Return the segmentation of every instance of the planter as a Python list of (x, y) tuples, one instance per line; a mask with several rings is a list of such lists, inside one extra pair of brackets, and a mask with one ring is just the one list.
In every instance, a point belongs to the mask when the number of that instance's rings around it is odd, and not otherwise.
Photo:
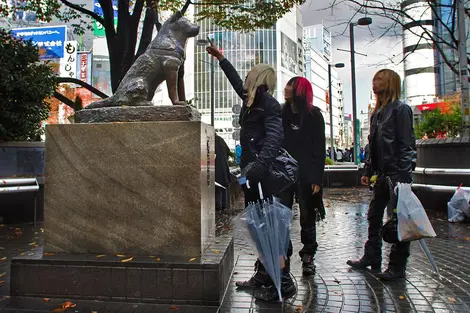
[(3, 218), (3, 222), (8, 224), (10, 223), (33, 222), (34, 201), (36, 201), (37, 209), (37, 221), (43, 220), (44, 202), (44, 177), (45, 171), (44, 162), (45, 142), (0, 142), (0, 178), (9, 178), (32, 177), (37, 178), (40, 185), (40, 189), (38, 193), (6, 193), (0, 194), (0, 199), (1, 207), (0, 214)]
[(458, 186), (462, 184), (467, 187), (470, 187), (470, 157), (470, 138), (466, 137), (456, 138), (430, 139), (417, 141), (417, 168), (413, 174), (414, 186), (414, 190), (426, 209), (436, 210), (444, 212), (447, 212), (447, 203), (450, 199)]
[(44, 160), (45, 142), (26, 142), (0, 142), (0, 177), (33, 177), (44, 176)]

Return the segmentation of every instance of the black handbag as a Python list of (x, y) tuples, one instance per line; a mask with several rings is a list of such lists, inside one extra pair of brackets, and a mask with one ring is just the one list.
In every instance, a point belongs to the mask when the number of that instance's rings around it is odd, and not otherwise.
[[(278, 156), (274, 160), (269, 167), (267, 175), (266, 180), (264, 180), (265, 184), (274, 194), (281, 192), (288, 188), (294, 184), (298, 181), (299, 174), (299, 170), (298, 163), (285, 149), (281, 148)], [(251, 168), (255, 162), (250, 162), (246, 167), (242, 169), (241, 174), (242, 176), (246, 176), (246, 174)]]

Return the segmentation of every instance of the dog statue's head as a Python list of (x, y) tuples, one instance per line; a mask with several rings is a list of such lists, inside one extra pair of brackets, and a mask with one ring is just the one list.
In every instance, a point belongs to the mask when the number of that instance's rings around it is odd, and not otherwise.
[(180, 11), (176, 11), (167, 22), (169, 28), (174, 35), (181, 35), (185, 37), (194, 37), (198, 35), (199, 33), (200, 28), (197, 24), (192, 24), (189, 20), (182, 15)]

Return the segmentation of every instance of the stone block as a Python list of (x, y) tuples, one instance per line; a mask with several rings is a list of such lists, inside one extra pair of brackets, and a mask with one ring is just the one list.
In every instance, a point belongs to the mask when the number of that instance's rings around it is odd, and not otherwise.
[(146, 257), (136, 257), (131, 261), (122, 263), (122, 258), (115, 256), (107, 256), (99, 259), (94, 255), (77, 255), (57, 253), (53, 256), (13, 258), (11, 268), (11, 291), (13, 296), (24, 297), (67, 299), (79, 299), (120, 302), (190, 305), (219, 306), (229, 282), (233, 267), (234, 259), (233, 238), (220, 238), (215, 245), (207, 250), (217, 250), (217, 254), (211, 253), (211, 267), (207, 267), (204, 260), (207, 256), (188, 262), (187, 258), (175, 257), (166, 257), (160, 261)]
[(195, 107), (178, 105), (176, 106), (139, 106), (135, 107), (131, 106), (125, 107), (107, 107), (101, 108), (80, 110), (74, 114), (74, 119), (76, 123), (98, 123), (121, 122), (134, 122), (177, 121), (200, 121), (200, 114)]
[(178, 255), (190, 258), (200, 256), (210, 243), (215, 233), (214, 168), (214, 128), (199, 121), (181, 122), (160, 122), (47, 125), (46, 160), (45, 231), (45, 252), (104, 254), (151, 255)]

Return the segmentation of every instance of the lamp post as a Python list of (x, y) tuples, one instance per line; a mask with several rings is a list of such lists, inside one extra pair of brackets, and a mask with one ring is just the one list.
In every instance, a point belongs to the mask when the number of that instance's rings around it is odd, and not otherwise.
[[(211, 120), (211, 125), (214, 126), (215, 107), (214, 98), (215, 100), (214, 80), (215, 73), (214, 66), (214, 57), (211, 57), (210, 68), (211, 73), (210, 78), (210, 94)], [(206, 46), (210, 45), (210, 42), (206, 39), (200, 39), (195, 43), (199, 46)]]
[(369, 17), (360, 18), (357, 22), (352, 22), (349, 24), (350, 32), (350, 43), (351, 65), (351, 73), (352, 95), (352, 115), (353, 123), (354, 157), (354, 161), (356, 165), (359, 164), (359, 148), (358, 150), (359, 142), (359, 134), (357, 114), (356, 91), (355, 67), (354, 34), (354, 26), (366, 26), (372, 24), (372, 19)]
[(334, 153), (334, 146), (333, 125), (333, 107), (332, 86), (331, 67), (339, 68), (343, 68), (345, 66), (344, 63), (337, 63), (333, 65), (329, 64), (328, 65), (328, 75), (329, 87), (329, 91), (330, 119), (330, 159), (335, 162)]

